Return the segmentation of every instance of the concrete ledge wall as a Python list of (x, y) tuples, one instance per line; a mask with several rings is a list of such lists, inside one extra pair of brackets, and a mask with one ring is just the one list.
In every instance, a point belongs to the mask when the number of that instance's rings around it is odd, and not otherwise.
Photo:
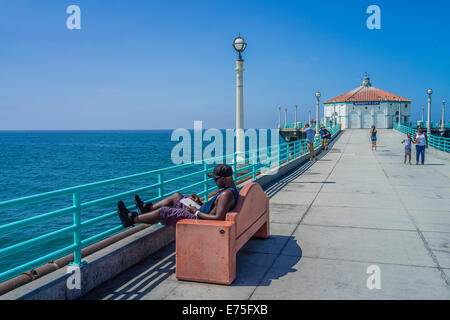
[[(71, 274), (67, 273), (68, 267), (64, 267), (1, 296), (0, 300), (71, 300), (79, 298), (101, 284), (113, 278), (165, 246), (175, 241), (175, 228), (162, 226), (151, 226), (115, 243), (101, 250), (84, 258), (87, 264), (81, 267), (81, 289), (68, 289), (67, 285), (67, 281)], [(309, 159), (309, 153), (279, 168), (277, 174), (260, 176), (255, 180), (264, 187), (287, 174)], [(321, 154), (321, 148), (316, 148), (316, 153)], [(332, 140), (337, 139), (341, 133), (338, 133)]]
[(81, 268), (81, 290), (75, 289), (71, 290), (66, 287), (67, 280), (71, 275), (67, 273), (67, 267), (55, 271), (43, 277), (22, 286), (12, 291), (1, 296), (0, 300), (14, 300), (18, 299), (37, 300), (70, 300), (77, 299), (104, 282), (109, 280), (175, 240), (175, 228), (171, 227), (155, 226), (150, 227), (119, 241), (83, 259), (88, 263)]

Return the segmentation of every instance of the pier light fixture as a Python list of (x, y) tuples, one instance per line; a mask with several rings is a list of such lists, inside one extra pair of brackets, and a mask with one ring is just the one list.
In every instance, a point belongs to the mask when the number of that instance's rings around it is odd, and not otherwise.
[(430, 88), (427, 90), (428, 98), (427, 123), (427, 133), (430, 134), (431, 134), (431, 96), (433, 92), (434, 91)]
[(243, 38), (240, 35), (234, 39), (233, 44), (234, 49), (239, 53), (239, 59), (242, 60), (242, 58), (241, 54), (246, 48), (247, 44)]
[(320, 102), (319, 102), (321, 94), (318, 90), (315, 94), (316, 98), (317, 98), (316, 109), (316, 135), (319, 135), (319, 106)]
[(244, 124), (244, 111), (243, 88), (243, 75), (244, 69), (243, 65), (244, 61), (242, 58), (241, 54), (246, 48), (247, 44), (244, 40), (240, 35), (234, 39), (233, 44), (234, 49), (239, 53), (238, 59), (236, 61), (236, 69), (235, 67), (236, 75), (236, 152), (240, 155), (237, 157), (237, 161), (241, 161), (245, 160), (245, 147)]
[(442, 113), (441, 126), (441, 130), (444, 131), (445, 131), (445, 105), (447, 101), (445, 100), (447, 99), (443, 99), (442, 102), (443, 106), (442, 104)]

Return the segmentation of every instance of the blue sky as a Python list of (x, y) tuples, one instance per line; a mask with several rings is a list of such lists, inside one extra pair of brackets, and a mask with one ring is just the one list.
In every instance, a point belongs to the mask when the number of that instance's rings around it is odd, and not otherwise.
[[(412, 99), (413, 120), (418, 120), (421, 106), (426, 106), (426, 89), (431, 86), (434, 90), (432, 120), (440, 119), (442, 98), (450, 99), (450, 9), (449, 1), (214, 1), (71, 0), (0, 0), (0, 130), (117, 129), (135, 129), (192, 128), (194, 120), (203, 120), (204, 127), (235, 128), (235, 64), (236, 54), (230, 44), (239, 31), (249, 45), (244, 53), (245, 65), (244, 84), (245, 128), (272, 128), (277, 126), (278, 116), (277, 105), (289, 107), (289, 120), (293, 120), (293, 104), (299, 104), (299, 120), (306, 120), (308, 110), (314, 108), (314, 91), (320, 90), (324, 101), (359, 86), (363, 73), (368, 71), (374, 86)], [(66, 8), (73, 4), (80, 5), (82, 30), (67, 30), (66, 25)], [(381, 8), (381, 30), (368, 30), (366, 8), (374, 3)]]

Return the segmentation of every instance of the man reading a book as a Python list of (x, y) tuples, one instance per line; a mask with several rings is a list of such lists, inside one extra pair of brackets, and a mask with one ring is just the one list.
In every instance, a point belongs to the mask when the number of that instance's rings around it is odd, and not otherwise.
[(126, 228), (138, 223), (149, 224), (155, 224), (159, 222), (165, 225), (175, 226), (177, 222), (183, 219), (225, 220), (226, 213), (233, 209), (237, 202), (239, 194), (234, 182), (232, 168), (225, 164), (218, 164), (211, 173), (208, 173), (208, 177), (213, 178), (219, 189), (216, 195), (204, 204), (196, 194), (191, 194), (189, 198), (180, 193), (176, 193), (162, 200), (154, 205), (150, 203), (145, 204), (138, 195), (133, 196), (138, 212), (130, 212), (126, 207), (122, 201), (119, 201), (117, 208), (122, 225)]

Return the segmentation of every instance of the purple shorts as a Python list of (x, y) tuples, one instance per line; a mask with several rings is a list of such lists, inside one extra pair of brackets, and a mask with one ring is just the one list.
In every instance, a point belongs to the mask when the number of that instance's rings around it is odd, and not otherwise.
[(188, 211), (188, 207), (181, 203), (180, 200), (188, 197), (183, 196), (175, 203), (173, 207), (162, 207), (160, 210), (160, 215), (161, 223), (165, 225), (171, 226), (175, 226), (178, 221), (185, 219), (198, 219), (196, 216)]

